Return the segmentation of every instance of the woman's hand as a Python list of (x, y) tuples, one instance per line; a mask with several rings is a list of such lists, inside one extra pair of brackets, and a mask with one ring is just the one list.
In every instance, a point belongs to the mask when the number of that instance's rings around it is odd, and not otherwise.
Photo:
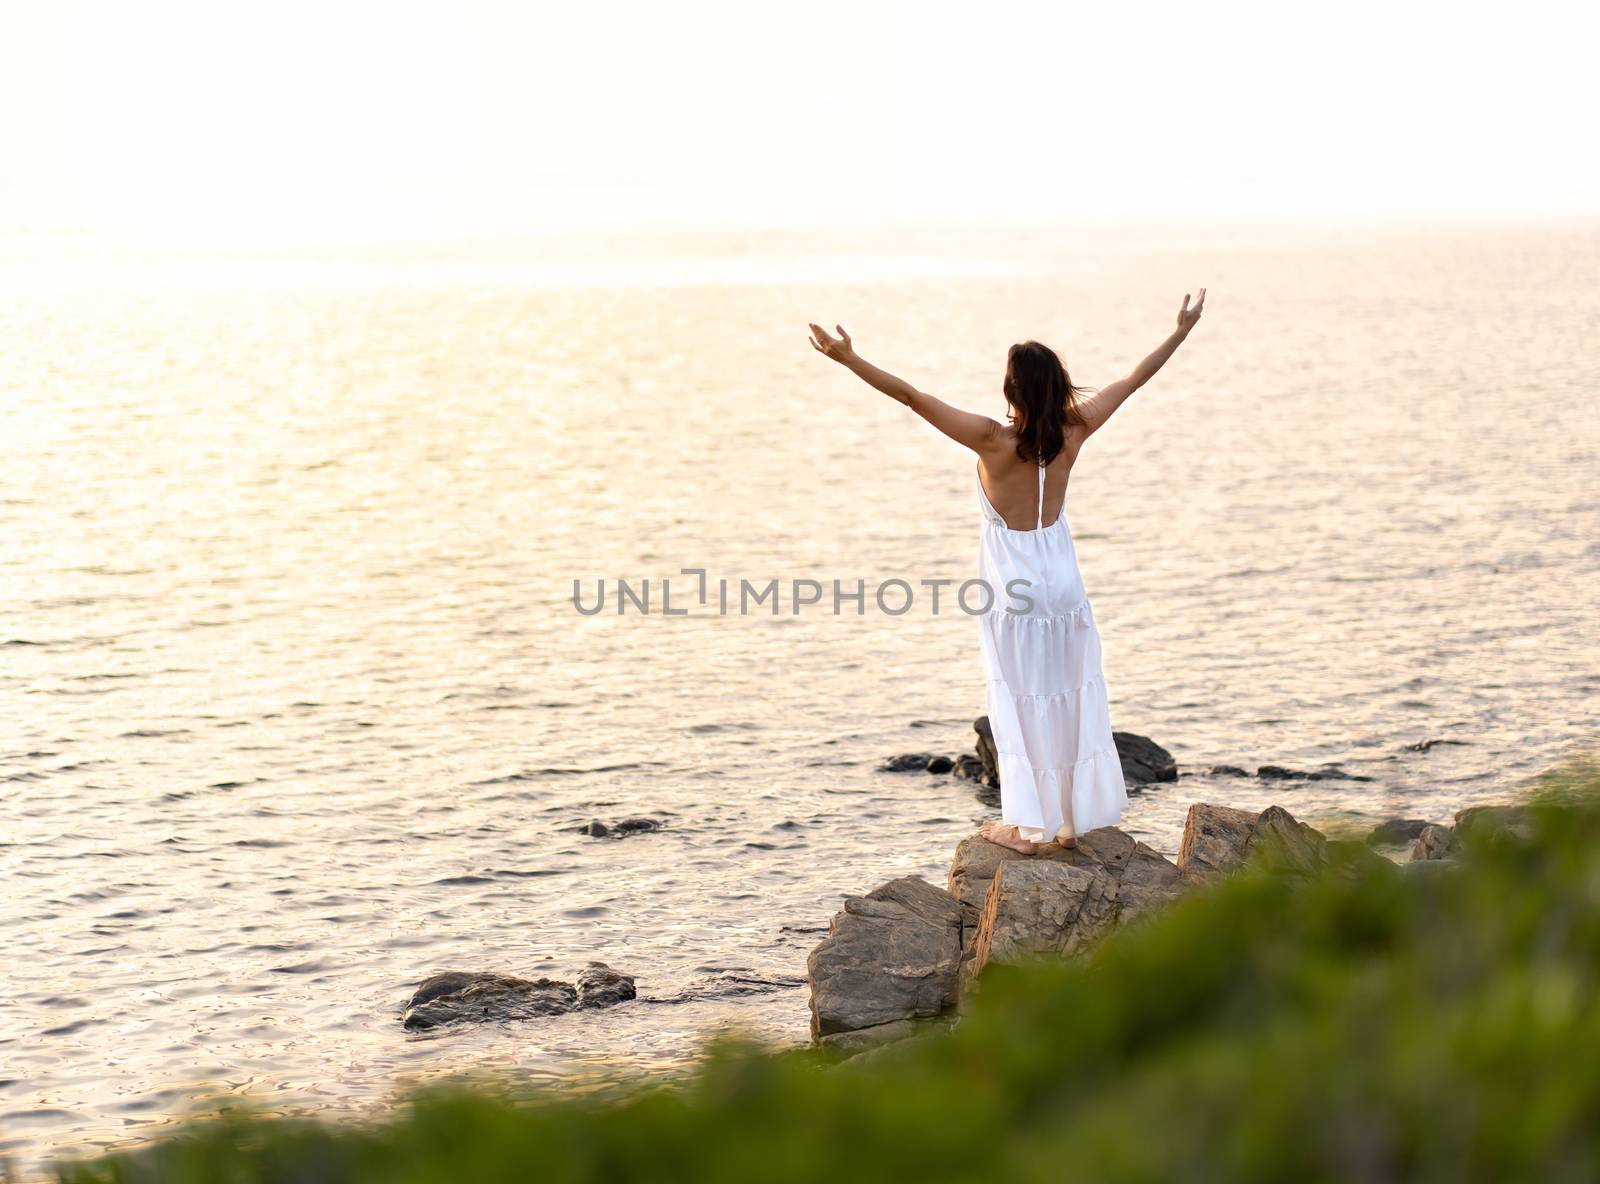
[(1198, 298), (1191, 309), (1190, 302), (1190, 295), (1186, 293), (1183, 299), (1183, 303), (1177, 318), (1177, 328), (1185, 332), (1191, 329), (1199, 320), (1202, 312), (1206, 289), (1202, 286), (1198, 292)]
[(817, 324), (809, 323), (813, 336), (807, 339), (814, 349), (843, 364), (855, 358), (851, 339), (841, 326), (836, 323), (836, 331), (840, 334), (839, 339), (832, 338)]

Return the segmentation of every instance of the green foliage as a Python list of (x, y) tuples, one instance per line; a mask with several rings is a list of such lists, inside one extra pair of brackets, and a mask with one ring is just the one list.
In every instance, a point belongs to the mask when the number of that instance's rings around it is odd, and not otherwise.
[(715, 1045), (689, 1081), (610, 1095), (556, 1096), (455, 1087), (419, 1092), (383, 1126), (353, 1127), (245, 1116), (200, 1120), (150, 1151), (62, 1167), (63, 1181), (186, 1184), (517, 1182), (1083, 1179), (1087, 1181), (1410, 1180), (1600, 1179), (1600, 784), (1600, 768), (1583, 764), (1547, 777), (1520, 833), (1490, 826), (1468, 831), (1460, 863), (1401, 868), (1351, 851), (1310, 879), (1250, 869), (1115, 934), (1089, 961), (989, 968), (970, 1012), (951, 1034), (929, 1035), (843, 1065), (812, 1049), (777, 1053), (727, 1040)]

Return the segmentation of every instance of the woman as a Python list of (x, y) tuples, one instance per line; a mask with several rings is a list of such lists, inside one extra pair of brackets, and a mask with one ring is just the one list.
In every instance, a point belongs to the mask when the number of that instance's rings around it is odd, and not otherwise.
[(1172, 334), (1128, 375), (1091, 395), (1074, 386), (1056, 353), (1030, 340), (1010, 347), (1003, 387), (1008, 410), (1006, 423), (953, 407), (858, 357), (841, 325), (836, 340), (813, 322), (810, 344), (977, 454), (978, 497), (983, 517), (979, 574), (993, 592), (993, 610), (981, 616), (980, 642), (988, 681), (988, 711), (999, 765), (1002, 820), (982, 824), (984, 837), (1030, 856), (1050, 842), (1075, 847), (1078, 835), (1118, 822), (1128, 797), (1111, 729), (1100, 642), (1063, 509), (1069, 475), (1086, 439), (1164, 365), (1200, 319), (1206, 290), (1201, 287), (1192, 308), (1186, 293)]

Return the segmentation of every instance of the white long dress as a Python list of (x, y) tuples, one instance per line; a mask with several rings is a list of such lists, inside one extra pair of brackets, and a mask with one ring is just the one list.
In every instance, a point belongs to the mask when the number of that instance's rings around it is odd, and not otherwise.
[(1107, 690), (1101, 667), (1101, 642), (1083, 584), (1065, 509), (1050, 527), (1043, 527), (1044, 465), (1039, 466), (1038, 522), (1034, 530), (1011, 530), (991, 504), (977, 476), (983, 519), (978, 574), (993, 592), (992, 610), (978, 616), (987, 684), (988, 713), (998, 759), (1002, 822), (1017, 825), (1022, 838), (1046, 843), (1062, 831), (1075, 835), (1118, 822), (1127, 801), (1125, 781), (1112, 735)]

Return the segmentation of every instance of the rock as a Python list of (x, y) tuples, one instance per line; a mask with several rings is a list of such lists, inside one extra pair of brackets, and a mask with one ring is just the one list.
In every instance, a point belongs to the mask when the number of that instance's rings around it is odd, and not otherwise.
[(1210, 776), (1223, 776), (1246, 777), (1252, 776), (1247, 769), (1233, 765), (1222, 764), (1211, 766), (1207, 771)]
[(828, 937), (813, 950), (807, 961), (813, 1038), (868, 1028), (911, 1017), (936, 1015), (954, 1004), (960, 960), (964, 910), (957, 898), (914, 876), (892, 880), (864, 896), (846, 897), (843, 910), (833, 917)]
[(976, 752), (981, 768), (979, 783), (991, 790), (998, 790), (1000, 784), (997, 754), (994, 744), (992, 729), (987, 715), (978, 718), (974, 723), (974, 729), (977, 735)]
[(1125, 781), (1132, 786), (1176, 780), (1178, 775), (1177, 765), (1171, 753), (1147, 737), (1127, 732), (1113, 732), (1113, 739), (1121, 761)]
[(928, 771), (930, 763), (933, 758), (932, 754), (926, 753), (910, 753), (893, 757), (888, 760), (880, 767), (880, 771), (887, 772), (919, 772)]
[(1426, 753), (1436, 746), (1441, 745), (1462, 745), (1467, 742), (1458, 740), (1442, 738), (1431, 738), (1403, 746), (1405, 750)]
[(1454, 830), (1457, 838), (1465, 838), (1470, 834), (1506, 834), (1514, 838), (1526, 840), (1533, 835), (1526, 806), (1470, 806), (1457, 812), (1454, 817)]
[(1178, 868), (1192, 876), (1203, 879), (1230, 871), (1242, 862), (1252, 834), (1257, 815), (1247, 811), (1204, 803), (1193, 803), (1188, 812), (1177, 861)]
[(1263, 811), (1256, 819), (1246, 853), (1259, 850), (1263, 867), (1278, 873), (1307, 875), (1315, 873), (1325, 865), (1328, 855), (1326, 848), (1327, 840), (1315, 829), (1296, 820), (1282, 807), (1274, 805)]
[(1307, 775), (1305, 772), (1274, 765), (1259, 766), (1256, 776), (1264, 780), (1298, 780), (1305, 779)]
[(1319, 770), (1307, 771), (1272, 765), (1260, 766), (1257, 771), (1258, 778), (1265, 780), (1328, 780), (1332, 779), (1365, 782), (1373, 781), (1374, 777), (1345, 772), (1337, 763), (1325, 765)]
[(612, 833), (616, 835), (623, 835), (660, 829), (663, 825), (660, 821), (648, 818), (637, 817), (622, 820), (612, 825)]
[(958, 900), (981, 909), (995, 873), (1001, 863), (1026, 858), (1010, 848), (992, 842), (980, 835), (975, 834), (959, 841), (954, 854), (947, 883), (947, 891)]
[(1041, 952), (1073, 953), (1097, 939), (1111, 927), (1153, 911), (1178, 896), (1191, 882), (1181, 870), (1158, 852), (1115, 827), (1103, 827), (1082, 835), (1073, 849), (1046, 844), (1036, 856), (1026, 857), (974, 835), (960, 844), (951, 868), (951, 892), (968, 901), (986, 884), (970, 961), (963, 971), (963, 986), (990, 961), (1006, 961)]
[(421, 983), (408, 1003), (402, 1016), (402, 1023), (407, 1028), (421, 1030), (461, 1021), (507, 1021), (562, 1014), (573, 1010), (578, 1005), (578, 992), (570, 983), (544, 978), (530, 980), (500, 975), (448, 972), (433, 976)]
[[(1189, 810), (1176, 866), (1188, 877), (1202, 881), (1234, 870), (1253, 852), (1259, 851), (1263, 867), (1280, 873), (1309, 874), (1327, 865), (1331, 855), (1326, 838), (1313, 828), (1294, 819), (1289, 812), (1275, 805), (1254, 816), (1247, 811), (1195, 802)], [(1360, 860), (1362, 856), (1340, 849), (1345, 862)], [(1362, 855), (1373, 854), (1362, 847)]]
[(585, 1008), (607, 1007), (636, 998), (635, 980), (632, 976), (620, 973), (601, 962), (591, 961), (579, 976), (577, 984), (577, 1006)]
[(1391, 818), (1376, 825), (1366, 837), (1365, 842), (1371, 846), (1399, 846), (1411, 843), (1430, 825), (1426, 820)]
[(634, 834), (662, 829), (663, 823), (659, 820), (641, 817), (622, 819), (609, 825), (596, 819), (579, 828), (579, 832), (594, 837), (622, 838)]
[(928, 1026), (925, 1022), (909, 1019), (899, 1019), (888, 1023), (851, 1031), (837, 1032), (822, 1037), (817, 1041), (821, 1045), (849, 1053), (855, 1053), (878, 1047), (909, 1037)]
[(1454, 857), (1458, 849), (1458, 844), (1455, 834), (1448, 828), (1430, 824), (1421, 831), (1411, 849), (1410, 860), (1414, 862), (1446, 860)]
[(953, 776), (961, 779), (977, 781), (981, 780), (983, 770), (982, 765), (975, 754), (962, 754), (955, 759), (951, 772)]
[(949, 756), (939, 755), (930, 759), (927, 764), (927, 771), (932, 774), (947, 774), (953, 770), (955, 763)]

